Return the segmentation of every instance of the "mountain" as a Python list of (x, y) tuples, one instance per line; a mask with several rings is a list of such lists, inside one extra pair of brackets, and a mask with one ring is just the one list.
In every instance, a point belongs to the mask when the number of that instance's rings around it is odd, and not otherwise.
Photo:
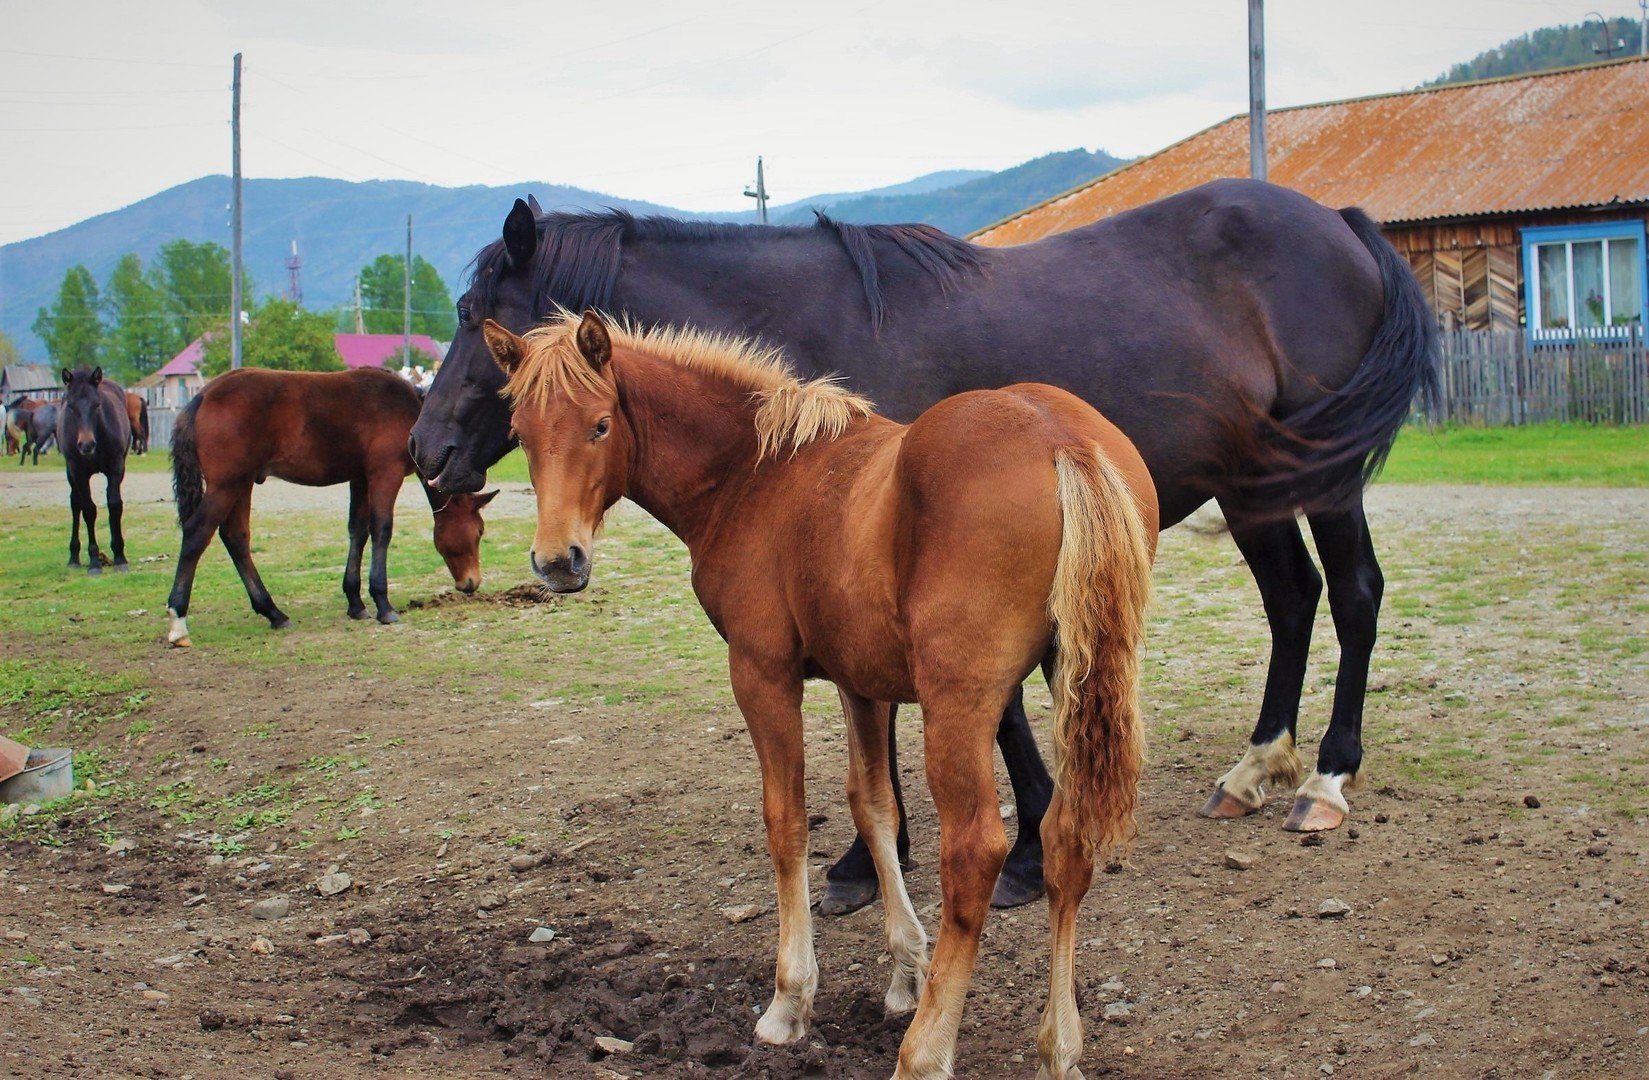
[(1596, 20), (1576, 25), (1561, 25), (1534, 30), (1450, 68), (1448, 72), (1425, 84), (1429, 86), (1507, 76), (1584, 64), (1606, 58), (1598, 49), (1608, 46), (1615, 58), (1639, 55), (1641, 36), (1640, 22), (1635, 19), (1618, 17), (1607, 21), (1607, 28)]
[(822, 205), (816, 202), (804, 202), (770, 211), (770, 220), (777, 224), (795, 224), (810, 220), (813, 207), (824, 209), (835, 219), (861, 223), (923, 222), (957, 235), (964, 235), (1029, 206), (1095, 178), (1123, 164), (1124, 160), (1102, 152), (1077, 149), (1043, 156), (1002, 171), (979, 176), (959, 184), (922, 192), (872, 192)]
[[(404, 251), (406, 218), (412, 215), (414, 251), (432, 263), (456, 294), (469, 261), (480, 247), (495, 238), (514, 198), (532, 191), (546, 210), (618, 207), (637, 213), (751, 222), (755, 211), (701, 215), (657, 204), (548, 183), (448, 188), (408, 181), (352, 182), (321, 178), (247, 180), (244, 185), (245, 264), (260, 297), (287, 291), (290, 242), (298, 241), (304, 305), (325, 310), (350, 303), (354, 274), (380, 254)], [(84, 263), (101, 285), (122, 254), (135, 252), (148, 262), (162, 244), (177, 238), (228, 245), (229, 177), (212, 175), (173, 187), (125, 208), (96, 216), (56, 232), (0, 247), (0, 327), (16, 341), (28, 361), (44, 360), (44, 347), (31, 330), (38, 309), (52, 302), (68, 267)], [(1118, 159), (1080, 150), (1047, 156), (1004, 171), (946, 170), (870, 191), (824, 194), (769, 208), (773, 223), (806, 223), (815, 207), (855, 222), (924, 221), (961, 234), (1109, 170)]]

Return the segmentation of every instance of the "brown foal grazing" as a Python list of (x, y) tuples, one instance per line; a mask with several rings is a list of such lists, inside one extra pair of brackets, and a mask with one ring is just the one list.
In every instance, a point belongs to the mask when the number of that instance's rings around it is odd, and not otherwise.
[[(895, 970), (884, 1003), (891, 1014), (917, 1008), (900, 1050), (896, 1078), (947, 1077), (984, 920), (1007, 847), (993, 776), (992, 741), (1007, 698), (1039, 664), (1051, 664), (1056, 705), (1057, 789), (1042, 828), (1052, 931), (1050, 992), (1037, 1043), (1043, 1076), (1080, 1077), (1081, 1025), (1074, 998), (1075, 921), (1097, 852), (1129, 841), (1144, 752), (1137, 700), (1138, 660), (1159, 516), (1153, 482), (1133, 445), (1092, 407), (1062, 390), (1036, 384), (955, 395), (903, 426), (874, 414), (869, 403), (827, 380), (798, 381), (775, 352), (734, 339), (684, 330), (611, 329), (600, 315), (563, 316), (521, 339), (490, 320), (483, 325), (489, 349), (510, 377), (506, 389), (537, 494), (538, 523), (530, 564), (552, 590), (575, 593), (589, 582), (593, 538), (607, 508), (627, 495), (684, 541), (691, 556), (693, 589), (729, 648), (730, 681), (762, 766), (764, 816), (778, 888), (779, 947), (775, 993), (755, 1032), (766, 1043), (785, 1044), (805, 1037), (818, 978), (809, 905), (801, 704), (805, 678), (834, 681), (849, 721), (849, 798), (855, 822), (874, 854)], [(889, 701), (922, 704), (926, 773), (940, 819), (942, 918), (933, 959), (902, 880), (894, 843), (897, 815), (887, 762)]]
[[(195, 569), (215, 530), (221, 536), (255, 610), (278, 629), (290, 621), (276, 606), (251, 560), (249, 519), (253, 486), (272, 476), (306, 486), (350, 485), (349, 552), (342, 585), (351, 618), (367, 617), (360, 593), (361, 561), (368, 538), (373, 544), (368, 588), (380, 623), (393, 623), (399, 618), (388, 599), (387, 552), (393, 529), (393, 510), (404, 478), (414, 470), (406, 441), (422, 404), (418, 392), (399, 376), (379, 368), (320, 373), (244, 368), (214, 378), (177, 418), (172, 439), (173, 487), (183, 539), (168, 607), (170, 644), (183, 648), (190, 645), (186, 620)], [(473, 592), (481, 580), (479, 547), (484, 528), (480, 511), (497, 494), (444, 496), (423, 484), (434, 515), (434, 541), (460, 591)]]

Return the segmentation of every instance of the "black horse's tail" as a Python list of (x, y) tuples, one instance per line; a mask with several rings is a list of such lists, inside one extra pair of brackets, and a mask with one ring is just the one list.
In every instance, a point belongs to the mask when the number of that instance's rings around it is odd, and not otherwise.
[(186, 527), (189, 520), (195, 513), (203, 500), (205, 487), (203, 475), (201, 471), (196, 441), (195, 420), (202, 397), (197, 395), (181, 410), (176, 419), (171, 438), (171, 463), (174, 497), (180, 526)]
[(1436, 322), (1410, 266), (1381, 233), (1378, 224), (1359, 208), (1346, 208), (1339, 213), (1379, 265), (1384, 297), (1382, 322), (1352, 378), (1341, 389), (1286, 417), (1267, 420), (1263, 437), (1270, 447), (1269, 465), (1240, 484), (1247, 504), (1287, 512), (1341, 506), (1377, 476), (1417, 398), (1428, 415), (1435, 415), (1441, 401), (1440, 342)]

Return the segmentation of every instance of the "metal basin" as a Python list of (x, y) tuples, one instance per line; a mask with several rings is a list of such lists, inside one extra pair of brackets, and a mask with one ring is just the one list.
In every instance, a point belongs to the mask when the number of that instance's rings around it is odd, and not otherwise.
[(36, 748), (30, 750), (23, 771), (0, 784), (0, 805), (14, 803), (23, 804), (44, 803), (69, 796), (74, 789), (72, 750), (68, 748)]

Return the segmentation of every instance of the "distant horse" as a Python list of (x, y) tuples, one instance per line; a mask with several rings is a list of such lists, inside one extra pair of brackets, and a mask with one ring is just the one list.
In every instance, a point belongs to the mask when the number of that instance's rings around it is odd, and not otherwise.
[(60, 410), (58, 404), (47, 402), (41, 404), (30, 413), (26, 421), (24, 429), (26, 435), (20, 453), (20, 466), (32, 449), (33, 455), (33, 464), (38, 465), (39, 454), (58, 442), (57, 425)]
[(25, 438), (25, 425), (29, 416), (42, 402), (19, 393), (5, 408), (5, 452), (7, 456), (19, 453), (21, 445)]
[(90, 478), (99, 472), (106, 477), (106, 500), (114, 570), (121, 572), (128, 570), (122, 528), (123, 503), (121, 493), (130, 436), (123, 389), (103, 376), (101, 367), (62, 370), (65, 393), (59, 409), (56, 430), (57, 443), (64, 458), (70, 493), (72, 528), (68, 566), (79, 567), (81, 520), (85, 521), (88, 549), (87, 574), (101, 574), (101, 555), (95, 533), (96, 505), (90, 491)]
[[(483, 333), (501, 368), (537, 496), (538, 525), (529, 563), (554, 592), (579, 592), (589, 581), (593, 538), (608, 507), (628, 496), (687, 544), (695, 594), (729, 648), (730, 683), (762, 766), (764, 816), (778, 891), (779, 947), (774, 998), (755, 1028), (760, 1040), (785, 1045), (806, 1037), (818, 977), (810, 913), (801, 703), (805, 678), (834, 681), (849, 719), (849, 797), (855, 823), (870, 847), (885, 907), (893, 976), (884, 1002), (890, 1014), (917, 1008), (901, 1047), (897, 1078), (947, 1077), (984, 920), (1008, 849), (994, 784), (993, 740), (1002, 710), (1029, 673), (1043, 664), (1056, 700), (1057, 782), (1041, 827), (1052, 929), (1050, 993), (1037, 1044), (1044, 1076), (1074, 1077), (1083, 1037), (1073, 989), (1076, 918), (1098, 852), (1129, 841), (1144, 753), (1136, 683), (1158, 521), (1155, 487), (1133, 444), (1087, 403), (1050, 385), (1024, 384), (948, 397), (905, 426), (875, 415), (869, 404), (828, 380), (798, 381), (776, 352), (732, 338), (682, 330), (611, 331), (599, 315), (564, 316), (522, 338), (488, 320)], [(925, 935), (901, 879), (887, 740), (891, 702), (921, 702), (928, 781), (940, 820), (941, 925), (929, 974)]]
[(128, 391), (125, 398), (129, 421), (132, 429), (131, 452), (142, 455), (147, 452), (149, 440), (149, 424), (147, 399), (141, 395)]
[[(421, 397), (406, 381), (383, 369), (361, 369), (330, 373), (289, 372), (244, 368), (217, 377), (180, 412), (173, 430), (171, 449), (174, 493), (183, 539), (168, 607), (170, 644), (183, 648), (190, 645), (186, 619), (196, 566), (216, 530), (226, 547), (255, 610), (278, 629), (290, 624), (267, 591), (251, 558), (249, 524), (253, 486), (271, 476), (306, 486), (350, 485), (349, 552), (342, 583), (350, 618), (366, 617), (360, 593), (362, 554), (369, 537), (372, 543), (369, 589), (381, 624), (399, 620), (388, 598), (387, 551), (392, 535), (394, 506), (404, 478), (414, 469), (405, 444), (421, 405)], [(434, 541), (460, 591), (472, 593), (481, 581), (479, 547), (484, 528), (480, 511), (497, 494), (444, 496), (424, 485), (434, 516)]]

